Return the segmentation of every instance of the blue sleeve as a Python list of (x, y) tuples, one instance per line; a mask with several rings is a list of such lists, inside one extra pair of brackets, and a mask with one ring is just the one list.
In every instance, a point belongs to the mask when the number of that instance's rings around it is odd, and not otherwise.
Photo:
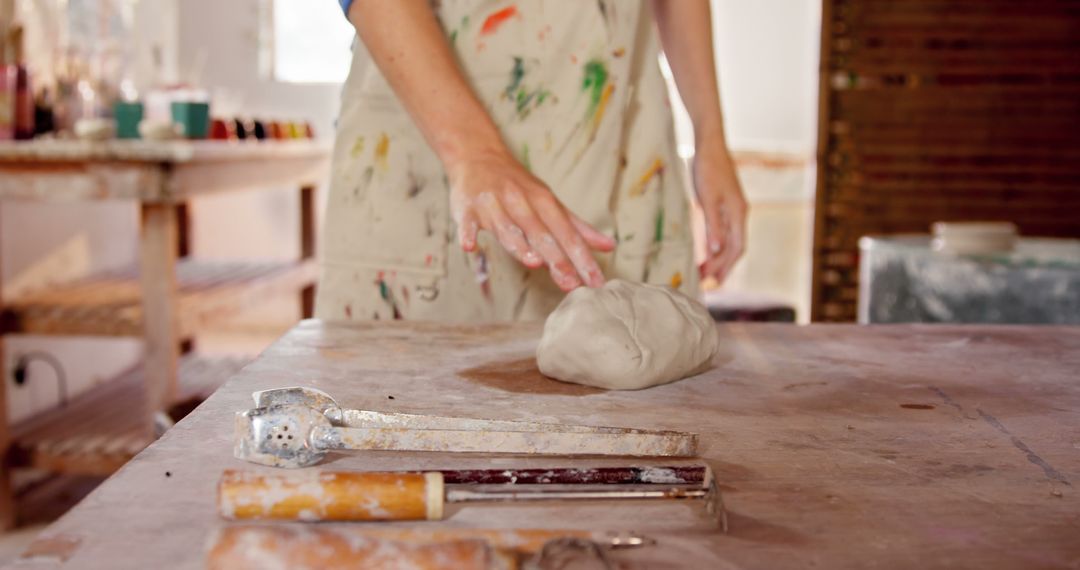
[(341, 6), (343, 11), (347, 16), (351, 5), (354, 0), (338, 0)]

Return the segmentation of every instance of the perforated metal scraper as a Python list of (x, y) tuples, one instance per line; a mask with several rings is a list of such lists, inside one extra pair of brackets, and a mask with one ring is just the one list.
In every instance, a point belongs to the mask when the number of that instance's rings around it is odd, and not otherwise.
[(309, 387), (292, 387), (255, 392), (253, 396), (257, 407), (237, 414), (234, 455), (238, 458), (259, 464), (283, 467), (302, 467), (317, 464), (329, 450), (392, 450), (557, 455), (594, 455), (691, 457), (696, 455), (698, 435), (682, 432), (446, 417), (345, 409), (325, 392)]

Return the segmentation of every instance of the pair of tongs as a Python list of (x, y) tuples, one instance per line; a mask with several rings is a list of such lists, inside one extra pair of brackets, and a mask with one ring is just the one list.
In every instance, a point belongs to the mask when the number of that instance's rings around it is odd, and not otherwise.
[(253, 396), (257, 407), (236, 415), (235, 457), (260, 464), (283, 467), (303, 467), (317, 464), (329, 450), (387, 450), (559, 455), (591, 455), (688, 457), (696, 455), (697, 435), (681, 432), (432, 416), (341, 408), (326, 392), (308, 387), (291, 387), (254, 392)]

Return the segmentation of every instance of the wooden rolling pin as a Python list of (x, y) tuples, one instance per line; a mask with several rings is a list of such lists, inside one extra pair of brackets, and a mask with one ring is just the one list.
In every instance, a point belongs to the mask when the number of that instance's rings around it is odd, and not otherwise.
[[(611, 484), (563, 485), (536, 485), (531, 488), (521, 488), (511, 484), (479, 486), (468, 484), (446, 484), (447, 475), (442, 472), (409, 473), (363, 472), (321, 472), (270, 474), (233, 470), (225, 470), (218, 488), (219, 513), (225, 518), (236, 520), (267, 519), (317, 521), (441, 520), (446, 502), (562, 500), (647, 499), (705, 499), (709, 505), (720, 500), (711, 476), (704, 468), (705, 481), (695, 481), (689, 488), (682, 478), (635, 486)], [(451, 471), (451, 481), (458, 480)], [(720, 512), (710, 507), (710, 513)]]

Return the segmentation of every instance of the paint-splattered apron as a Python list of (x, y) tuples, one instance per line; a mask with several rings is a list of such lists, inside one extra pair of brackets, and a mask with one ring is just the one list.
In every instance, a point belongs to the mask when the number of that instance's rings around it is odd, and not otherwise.
[[(468, 80), (524, 166), (545, 182), (568, 208), (598, 229), (617, 238), (616, 251), (596, 256), (606, 277), (669, 285), (695, 295), (697, 284), (683, 172), (676, 153), (670, 106), (658, 63), (658, 41), (647, 1), (639, 0), (522, 0), (515, 2), (484, 0), (444, 0), (432, 3)], [(417, 319), (444, 321), (543, 320), (565, 295), (552, 282), (545, 268), (529, 270), (517, 263), (492, 236), (483, 231), (477, 253), (462, 253), (448, 207), (449, 188), (440, 163), (361, 45), (357, 42), (352, 70), (344, 88), (325, 227), (322, 270), (315, 315), (328, 320)]]

